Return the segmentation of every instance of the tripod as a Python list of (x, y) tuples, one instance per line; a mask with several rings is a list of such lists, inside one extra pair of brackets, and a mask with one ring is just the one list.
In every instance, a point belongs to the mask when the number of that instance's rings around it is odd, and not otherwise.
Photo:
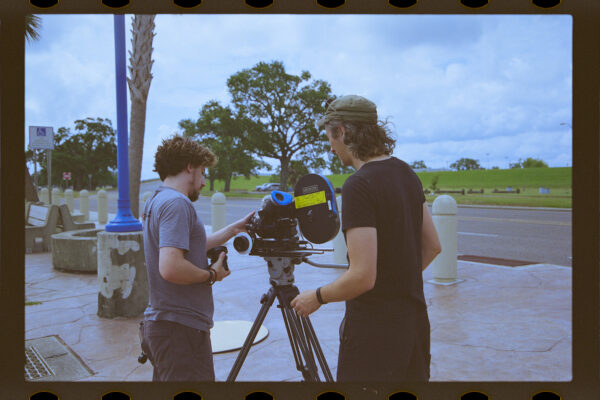
[(320, 382), (319, 374), (315, 359), (315, 356), (319, 363), (326, 382), (333, 382), (332, 376), (321, 348), (312, 325), (308, 317), (299, 317), (291, 306), (290, 301), (299, 294), (298, 288), (293, 285), (294, 280), (293, 273), (295, 259), (285, 257), (266, 257), (269, 268), (271, 288), (262, 296), (261, 301), (262, 306), (230, 372), (226, 382), (233, 382), (236, 378), (260, 328), (275, 298), (278, 299), (284, 322), (294, 357), (297, 369), (301, 372), (305, 381)]

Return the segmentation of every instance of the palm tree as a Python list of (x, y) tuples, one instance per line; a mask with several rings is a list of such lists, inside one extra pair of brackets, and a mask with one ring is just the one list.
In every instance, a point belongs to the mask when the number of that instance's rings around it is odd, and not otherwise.
[[(41, 27), (41, 18), (38, 16), (29, 14), (25, 16), (25, 37), (28, 43), (35, 40), (39, 40), (39, 31)], [(27, 161), (25, 161), (25, 200), (27, 201), (38, 202), (39, 200), (38, 193), (30, 174), (27, 165)]]
[(154, 34), (154, 15), (135, 15), (132, 24), (132, 49), (129, 60), (130, 61), (128, 83), (131, 101), (131, 110), (129, 138), (129, 179), (131, 212), (137, 219), (139, 212), (139, 196), (146, 116), (146, 106), (149, 89), (152, 78), (151, 70), (153, 62), (151, 58), (153, 49), (152, 45)]
[(39, 40), (39, 34), (38, 32), (41, 27), (41, 19), (38, 15), (29, 14), (25, 16), (25, 36), (28, 42), (32, 40)]

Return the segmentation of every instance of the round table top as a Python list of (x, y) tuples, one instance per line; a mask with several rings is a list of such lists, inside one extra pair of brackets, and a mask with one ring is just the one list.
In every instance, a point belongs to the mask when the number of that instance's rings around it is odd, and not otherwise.
[[(213, 353), (221, 353), (241, 349), (254, 322), (250, 321), (235, 320), (233, 321), (215, 321), (212, 329), (211, 330), (211, 340)], [(268, 336), (268, 330), (263, 326), (261, 326), (254, 340), (253, 345), (258, 343), (263, 340)]]

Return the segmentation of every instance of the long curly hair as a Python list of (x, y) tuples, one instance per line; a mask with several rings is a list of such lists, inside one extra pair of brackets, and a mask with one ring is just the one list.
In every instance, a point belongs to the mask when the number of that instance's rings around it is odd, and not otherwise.
[(341, 132), (339, 127), (344, 126), (345, 130), (344, 143), (356, 158), (365, 161), (373, 157), (392, 154), (395, 146), (395, 140), (393, 137), (387, 121), (379, 121), (376, 123), (351, 122), (339, 120), (331, 120), (326, 123), (325, 126), (331, 128), (333, 138), (337, 138)]
[(161, 145), (157, 149), (155, 156), (154, 171), (158, 173), (162, 182), (167, 176), (174, 176), (178, 174), (182, 171), (190, 164), (195, 167), (201, 166), (208, 167), (215, 165), (218, 160), (217, 156), (209, 149), (203, 146), (196, 141), (190, 139), (179, 135), (174, 135), (173, 137), (163, 140)]

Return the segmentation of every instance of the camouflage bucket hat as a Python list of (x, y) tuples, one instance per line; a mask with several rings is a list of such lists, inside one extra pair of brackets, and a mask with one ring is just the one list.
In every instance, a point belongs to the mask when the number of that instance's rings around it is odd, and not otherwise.
[(376, 105), (369, 100), (361, 96), (355, 95), (347, 95), (339, 98), (330, 103), (326, 110), (324, 115), (317, 123), (317, 125), (320, 130), (324, 129), (326, 123), (332, 120), (352, 121), (359, 122), (377, 123), (377, 112)]

